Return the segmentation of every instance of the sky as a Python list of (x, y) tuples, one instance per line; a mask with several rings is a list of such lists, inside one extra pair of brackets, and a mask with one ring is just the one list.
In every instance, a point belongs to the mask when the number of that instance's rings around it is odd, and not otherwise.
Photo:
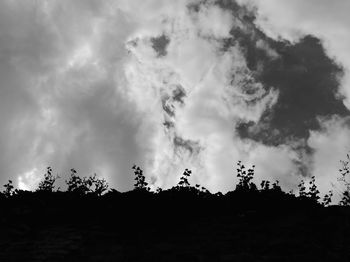
[(34, 190), (49, 165), (64, 181), (73, 167), (83, 176), (95, 174), (106, 179), (112, 187), (121, 191), (130, 190), (133, 185), (132, 165), (137, 164), (142, 168), (151, 186), (168, 188), (176, 184), (185, 168), (193, 170), (190, 182), (203, 185), (213, 192), (233, 190), (237, 181), (235, 170), (238, 160), (256, 167), (255, 179), (258, 184), (262, 179), (279, 180), (283, 190), (295, 190), (301, 179), (307, 179), (314, 175), (320, 190), (324, 193), (333, 188), (336, 192), (342, 189), (336, 182), (341, 161), (350, 149), (350, 34), (349, 1), (303, 0), (209, 0), (205, 1), (189, 0), (116, 0), (36, 0), (24, 1), (0, 0), (0, 184), (11, 178), (20, 189)]

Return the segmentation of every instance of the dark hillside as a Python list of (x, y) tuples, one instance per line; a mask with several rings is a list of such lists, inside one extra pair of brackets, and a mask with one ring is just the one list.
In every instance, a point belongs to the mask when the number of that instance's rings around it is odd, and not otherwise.
[(235, 192), (222, 196), (206, 194), (200, 195), (195, 190), (185, 189), (164, 191), (157, 194), (145, 191), (133, 191), (125, 193), (110, 192), (100, 197), (92, 195), (79, 195), (67, 192), (20, 192), (10, 198), (2, 198), (1, 203), (2, 208), (0, 246), (0, 261), (317, 261), (350, 261), (350, 209), (336, 206), (324, 207), (306, 199), (302, 200), (284, 193), (258, 192)]
[(186, 168), (177, 185), (167, 190), (158, 189), (152, 193), (141, 168), (134, 166), (135, 184), (133, 190), (123, 193), (113, 189), (109, 190), (105, 180), (99, 179), (96, 175), (81, 178), (73, 168), (70, 178), (67, 182), (67, 191), (54, 190), (54, 184), (58, 177), (53, 176), (50, 166), (35, 192), (14, 189), (10, 180), (0, 195), (1, 216), (0, 225), (0, 261), (170, 261), (350, 261), (350, 211), (345, 193), (340, 206), (329, 206), (332, 196), (331, 192), (320, 201), (319, 194), (313, 176), (306, 187), (304, 180), (300, 182), (298, 196), (283, 192), (278, 182), (262, 181), (260, 190), (252, 181), (254, 174), (254, 166), (247, 170), (242, 163), (238, 161), (237, 176), (239, 180), (235, 190), (224, 194), (219, 193), (213, 194), (199, 185), (191, 186), (188, 180), (192, 172)]

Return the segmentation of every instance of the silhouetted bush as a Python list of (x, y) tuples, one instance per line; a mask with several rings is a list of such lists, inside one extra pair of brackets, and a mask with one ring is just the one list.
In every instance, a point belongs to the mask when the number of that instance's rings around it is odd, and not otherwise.
[(135, 179), (134, 190), (145, 191), (150, 191), (150, 187), (148, 186), (148, 182), (146, 182), (145, 175), (144, 177), (143, 171), (141, 168), (135, 165), (131, 168), (134, 170)]
[(261, 190), (266, 191), (270, 189), (270, 181), (264, 180), (263, 179), (260, 185), (261, 185)]
[(282, 192), (282, 190), (279, 184), (279, 182), (277, 179), (272, 185), (272, 190), (276, 192)]
[(312, 176), (310, 181), (309, 182), (309, 188), (306, 187), (305, 182), (304, 180), (300, 180), (302, 181), (298, 184), (299, 192), (299, 198), (304, 199), (306, 199), (313, 202), (318, 203), (319, 199), (320, 199), (319, 194), (320, 193), (315, 183), (315, 176)]
[(86, 178), (82, 178), (77, 175), (77, 171), (75, 169), (71, 169), (71, 174), (69, 179), (65, 181), (68, 187), (67, 190), (69, 192), (73, 192), (79, 194), (86, 194), (89, 190), (88, 184), (86, 180)]
[(96, 174), (93, 175), (88, 178), (88, 183), (90, 187), (89, 188), (91, 193), (93, 193), (99, 196), (100, 196), (105, 192), (107, 191), (109, 186), (108, 185), (107, 181), (104, 179), (98, 178)]
[(315, 176), (313, 176), (312, 175), (311, 180), (309, 183), (309, 192), (307, 194), (308, 198), (312, 200), (313, 201), (318, 202), (319, 198), (320, 200), (319, 193), (320, 193), (315, 183)]
[(306, 198), (307, 196), (305, 182), (306, 181), (302, 180), (301, 181), (298, 185), (299, 193), (299, 197), (302, 198)]
[(69, 180), (66, 180), (66, 184), (68, 185), (67, 191), (83, 195), (90, 193), (95, 194), (99, 196), (103, 194), (108, 189), (108, 185), (105, 179), (99, 179), (95, 173), (93, 176), (88, 177), (84, 177), (82, 178), (77, 175), (77, 171), (75, 169), (71, 169), (71, 174)]
[(341, 176), (338, 179), (338, 181), (342, 182), (345, 187), (345, 189), (343, 192), (342, 198), (339, 205), (348, 206), (350, 205), (350, 183), (349, 178), (350, 170), (349, 165), (350, 157), (348, 153), (347, 156), (347, 160), (340, 160), (342, 166), (339, 170)]
[(333, 192), (331, 189), (328, 193), (329, 194), (325, 194), (322, 201), (322, 205), (325, 206), (329, 206), (329, 204), (330, 204), (332, 200)]
[(240, 160), (237, 164), (238, 165), (237, 170), (237, 176), (239, 179), (239, 181), (236, 187), (236, 190), (241, 191), (246, 191), (257, 190), (257, 189), (256, 185), (252, 182), (252, 180), (254, 176), (254, 170), (255, 166), (253, 164), (252, 168), (251, 168), (246, 171), (245, 167)]
[(187, 169), (185, 169), (185, 170), (181, 177), (180, 176), (180, 180), (177, 185), (179, 187), (186, 188), (190, 187), (190, 183), (189, 183), (188, 179), (190, 176), (192, 172), (191, 170)]
[(8, 183), (4, 185), (4, 189), (5, 188), (3, 192), (3, 193), (5, 197), (9, 197), (13, 195), (15, 192), (15, 191), (12, 180), (8, 180)]
[(56, 176), (55, 177), (52, 173), (52, 169), (51, 167), (47, 167), (47, 171), (44, 175), (44, 176), (43, 180), (39, 183), (37, 191), (49, 192), (53, 192), (55, 186), (54, 185), (54, 184), (59, 177), (58, 175)]
[(200, 186), (198, 183), (197, 185), (196, 183), (195, 188), (197, 191), (197, 193), (202, 195), (206, 194), (210, 194), (209, 190), (203, 186)]

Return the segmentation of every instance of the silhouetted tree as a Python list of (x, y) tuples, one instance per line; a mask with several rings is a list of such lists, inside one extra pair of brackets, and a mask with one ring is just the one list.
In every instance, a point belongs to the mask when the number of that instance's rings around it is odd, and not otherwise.
[(54, 176), (52, 173), (52, 169), (51, 167), (47, 167), (47, 171), (44, 175), (44, 176), (43, 180), (41, 180), (38, 186), (37, 192), (38, 191), (53, 192), (55, 186), (54, 185), (55, 181), (60, 177), (58, 176)]
[(306, 198), (311, 200), (315, 202), (318, 202), (319, 198), (320, 200), (319, 193), (320, 193), (315, 183), (315, 176), (312, 176), (310, 181), (309, 182), (309, 188), (306, 188), (305, 181), (303, 180), (302, 179), (298, 186), (299, 190), (299, 197), (302, 198)]
[(309, 190), (307, 194), (307, 197), (316, 202), (320, 199), (319, 194), (320, 193), (315, 183), (315, 176), (313, 176), (312, 175), (311, 180), (309, 183)]
[(261, 189), (265, 191), (270, 189), (270, 181), (264, 180), (263, 179), (261, 183), (260, 186), (261, 184)]
[(143, 170), (139, 167), (135, 165), (131, 168), (134, 170), (135, 178), (134, 190), (139, 190), (150, 191), (150, 187), (149, 187), (147, 182), (143, 173)]
[(108, 188), (108, 184), (105, 179), (98, 178), (96, 174), (92, 176), (88, 177), (84, 177), (82, 178), (77, 175), (77, 171), (75, 169), (71, 169), (71, 175), (69, 179), (70, 180), (66, 180), (66, 184), (68, 185), (67, 191), (69, 192), (73, 192), (84, 195), (89, 193), (98, 195), (99, 196), (103, 194)]
[(13, 195), (15, 192), (12, 180), (8, 180), (8, 183), (4, 185), (4, 189), (5, 188), (3, 192), (3, 193), (5, 197), (9, 197)]
[(108, 184), (106, 180), (104, 179), (98, 178), (96, 174), (94, 174), (94, 175), (87, 178), (87, 182), (90, 194), (91, 193), (93, 193), (99, 196), (101, 196), (104, 192), (108, 190)]
[(349, 206), (350, 204), (350, 192), (348, 191), (344, 191), (342, 197), (342, 198), (339, 203), (340, 205), (345, 206)]
[(279, 180), (276, 180), (272, 185), (272, 190), (280, 192), (282, 192), (282, 190), (279, 184)]
[(195, 190), (198, 195), (205, 196), (211, 193), (210, 192), (207, 188), (206, 188), (203, 186), (198, 185), (200, 184), (195, 184), (195, 187), (192, 189)]
[(331, 203), (333, 194), (333, 191), (331, 190), (327, 193), (329, 194), (325, 194), (323, 198), (322, 203), (323, 206), (327, 206)]
[(77, 175), (77, 171), (75, 169), (71, 169), (71, 174), (69, 179), (65, 181), (68, 187), (67, 190), (69, 192), (73, 192), (79, 194), (86, 194), (89, 190), (88, 183), (86, 179), (87, 178), (82, 178)]
[(339, 205), (348, 206), (350, 205), (350, 182), (349, 178), (350, 170), (349, 165), (350, 157), (348, 153), (347, 155), (347, 160), (340, 160), (342, 166), (339, 170), (341, 176), (338, 179), (338, 181), (342, 182), (344, 184), (345, 188), (345, 189), (343, 192), (342, 198)]
[(240, 160), (237, 164), (238, 165), (237, 170), (237, 176), (239, 179), (239, 181), (236, 187), (236, 190), (240, 190), (244, 191), (255, 190), (257, 189), (256, 185), (252, 182), (252, 180), (254, 176), (254, 171), (255, 165), (251, 166), (253, 167), (251, 168), (246, 171), (245, 167)]
[(304, 180), (300, 180), (302, 181), (298, 184), (299, 192), (299, 197), (307, 197), (306, 189), (305, 185), (305, 181)]
[(187, 169), (186, 168), (183, 174), (180, 178), (180, 181), (178, 182), (178, 186), (184, 188), (186, 188), (190, 187), (190, 183), (189, 183), (188, 179), (190, 176), (192, 172), (191, 170)]

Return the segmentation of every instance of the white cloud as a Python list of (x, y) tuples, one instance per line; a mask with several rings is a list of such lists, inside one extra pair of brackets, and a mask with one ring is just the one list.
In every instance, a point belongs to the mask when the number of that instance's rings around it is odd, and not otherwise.
[(309, 146), (315, 150), (313, 174), (316, 178), (316, 180), (321, 192), (326, 192), (332, 188), (335, 192), (335, 203), (340, 199), (340, 194), (344, 188), (342, 184), (337, 181), (337, 179), (340, 175), (339, 170), (341, 166), (340, 160), (346, 160), (346, 155), (350, 149), (350, 139), (349, 118), (343, 119), (338, 117), (334, 117), (329, 119), (319, 119), (322, 123), (322, 131), (315, 131), (311, 132), (308, 142)]
[(198, 14), (194, 17), (197, 21), (199, 29), (199, 33), (204, 36), (208, 37), (221, 38), (226, 38), (230, 37), (230, 31), (233, 25), (234, 20), (232, 16), (229, 11), (221, 9), (217, 6), (211, 5), (202, 5), (199, 10)]

